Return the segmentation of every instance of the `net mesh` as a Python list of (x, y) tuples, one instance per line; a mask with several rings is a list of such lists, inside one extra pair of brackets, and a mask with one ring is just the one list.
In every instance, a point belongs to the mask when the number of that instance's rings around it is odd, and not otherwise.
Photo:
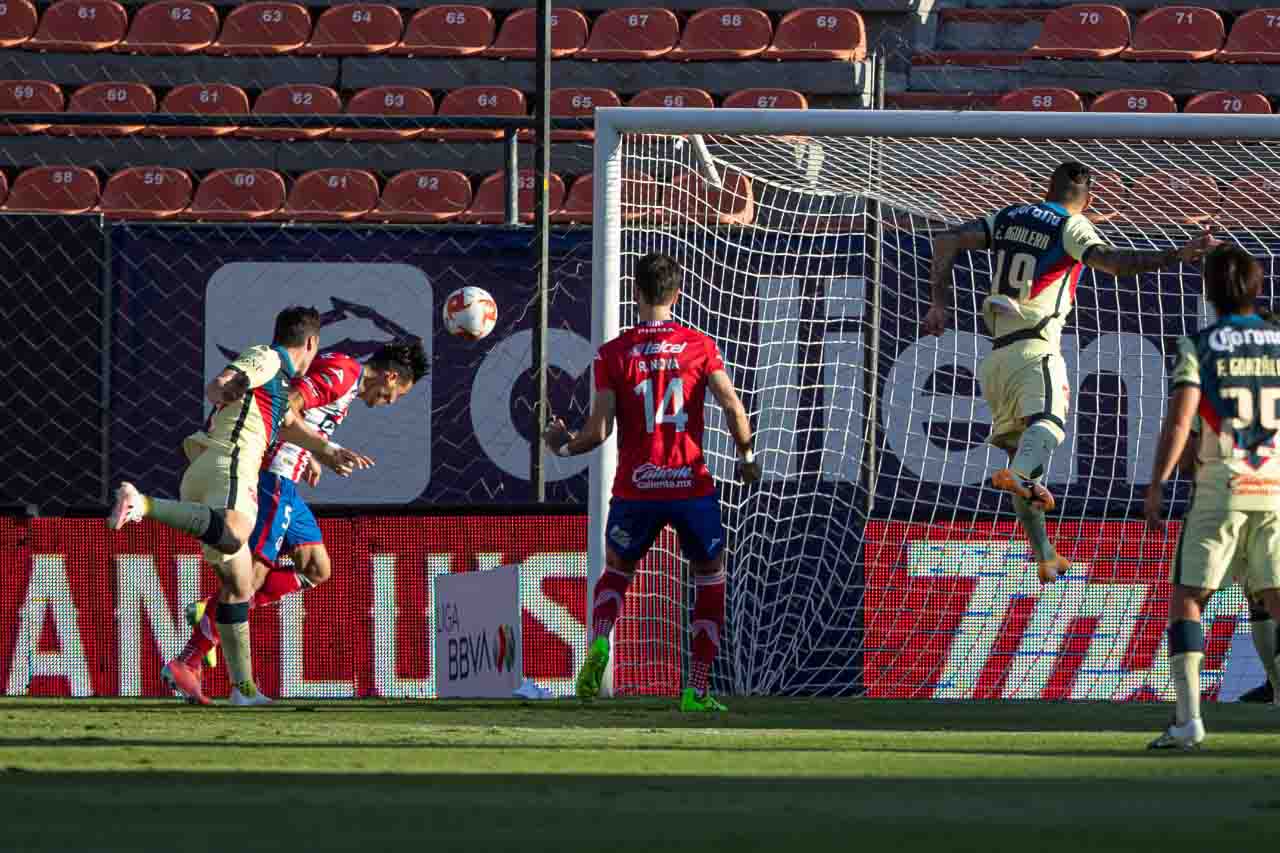
[[(939, 338), (924, 336), (920, 324), (929, 307), (930, 233), (1010, 205), (1039, 200), (1053, 167), (1068, 158), (1088, 163), (1097, 175), (1091, 218), (1113, 245), (1154, 250), (1186, 241), (1207, 225), (1262, 257), (1273, 274), (1280, 237), (1280, 145), (1275, 142), (834, 137), (706, 134), (709, 164), (690, 137), (627, 132), (621, 141), (622, 328), (635, 322), (631, 273), (635, 260), (652, 250), (671, 253), (686, 269), (677, 318), (716, 339), (750, 415), (765, 473), (761, 486), (747, 489), (733, 482), (735, 454), (721, 414), (710, 400), (706, 454), (720, 485), (729, 542), (729, 625), (714, 677), (716, 688), (735, 693), (867, 694), (876, 696), (1146, 699), (1171, 697), (1163, 638), (1168, 565), (1177, 528), (1149, 533), (1139, 521), (1142, 490), (1149, 481), (1176, 340), (1208, 317), (1196, 268), (1118, 279), (1085, 270), (1062, 344), (1072, 390), (1066, 440), (1055, 453), (1046, 481), (1059, 501), (1049, 533), (1072, 565), (1063, 582), (1042, 588), (1010, 504), (988, 482), (1007, 457), (987, 444), (991, 418), (976, 379), (978, 363), (991, 348), (979, 311), (991, 287), (988, 252), (961, 253), (954, 271), (955, 307), (950, 329)], [(693, 592), (671, 541), (663, 540), (642, 569), (644, 595), (632, 598), (621, 624), (615, 683), (622, 692), (664, 692), (689, 652), (684, 617)], [(1246, 631), (1243, 596), (1236, 588), (1215, 597), (1206, 618), (1210, 641), (1203, 683), (1211, 696), (1221, 690), (1234, 634)], [(1170, 513), (1179, 517), (1189, 497), (1188, 483), (1175, 485)]]

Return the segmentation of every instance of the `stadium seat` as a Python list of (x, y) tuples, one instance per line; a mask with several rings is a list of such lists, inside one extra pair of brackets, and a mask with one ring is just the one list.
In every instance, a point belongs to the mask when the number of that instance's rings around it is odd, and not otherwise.
[(1202, 224), (1211, 220), (1220, 207), (1220, 194), (1213, 176), (1183, 171), (1167, 171), (1146, 175), (1137, 179), (1118, 210), (1120, 216), (1140, 225), (1179, 223), (1184, 224)]
[(2, 205), (9, 192), (9, 187), (7, 175), (2, 171), (0, 171), (0, 205)]
[(19, 174), (1, 209), (7, 211), (71, 214), (83, 213), (94, 209), (98, 201), (100, 186), (98, 177), (91, 169), (81, 166), (58, 165), (31, 167)]
[(721, 224), (750, 224), (754, 218), (754, 200), (750, 181), (742, 174), (733, 170), (724, 170), (721, 175), (724, 189), (718, 189), (709, 184), (699, 173), (683, 169), (665, 188), (660, 215), (664, 218), (678, 218)]
[(472, 203), (472, 189), (468, 177), (459, 171), (436, 169), (419, 169), (402, 172), (392, 177), (383, 190), (378, 205), (366, 218), (392, 222), (438, 223), (454, 219), (462, 214)]
[[(203, 115), (242, 115), (250, 113), (250, 103), (247, 93), (239, 87), (228, 83), (192, 83), (178, 86), (170, 90), (163, 100), (160, 110), (169, 113)], [(182, 136), (193, 137), (213, 137), (231, 134), (238, 129), (236, 125), (198, 126), (154, 126), (147, 129), (147, 135), (170, 137)]]
[(781, 60), (829, 60), (860, 61), (865, 59), (867, 42), (865, 27), (861, 14), (851, 9), (837, 8), (802, 8), (787, 13), (779, 22), (771, 46), (762, 54), (765, 58)]
[(726, 7), (718, 7), (697, 11), (686, 23), (679, 44), (664, 58), (678, 61), (746, 59), (759, 56), (768, 48), (773, 34), (770, 19), (766, 13), (758, 9)]
[[(448, 92), (440, 104), (438, 116), (469, 116), (508, 117), (523, 116), (527, 113), (524, 93), (512, 88), (500, 86), (470, 86)], [(502, 139), (503, 130), (442, 129), (425, 131), (424, 138), (458, 141), (477, 141)]]
[(724, 108), (790, 109), (808, 109), (807, 98), (801, 93), (792, 89), (755, 88), (736, 91), (727, 96), (722, 104)]
[(1210, 59), (1223, 47), (1226, 33), (1221, 16), (1211, 9), (1192, 6), (1165, 6), (1148, 12), (1139, 19), (1133, 32), (1132, 45), (1119, 56), (1124, 59), (1156, 61), (1188, 61)]
[(219, 22), (218, 13), (212, 5), (196, 0), (157, 0), (146, 5), (135, 14), (125, 39), (113, 48), (118, 52), (144, 54), (169, 55), (189, 54), (201, 51), (211, 45), (217, 37)]
[[(485, 56), (508, 59), (531, 59), (535, 58), (537, 21), (534, 9), (522, 9), (510, 13), (504, 20), (494, 43), (483, 52)], [(563, 58), (575, 54), (585, 46), (590, 26), (584, 14), (576, 9), (554, 8), (551, 17), (552, 58)]]
[[(285, 84), (265, 90), (257, 98), (252, 109), (255, 115), (321, 115), (336, 114), (342, 111), (341, 99), (335, 90), (326, 86), (311, 84)], [(330, 127), (307, 128), (293, 127), (275, 128), (241, 128), (236, 134), (247, 138), (282, 140), (297, 139), (315, 139), (326, 135), (331, 131)]]
[[(72, 95), (67, 106), (67, 113), (150, 113), (156, 110), (156, 97), (151, 88), (145, 84), (133, 82), (102, 82), (86, 85), (76, 90)], [(142, 131), (146, 125), (55, 125), (49, 129), (49, 133), (67, 135), (127, 136)]]
[(998, 110), (1026, 111), (1079, 112), (1084, 110), (1083, 101), (1079, 94), (1071, 90), (1063, 88), (1025, 88), (1003, 94), (995, 106)]
[(1036, 43), (1027, 52), (1027, 56), (1062, 59), (1102, 59), (1119, 56), (1128, 46), (1130, 41), (1130, 22), (1126, 11), (1118, 6), (1095, 4), (1079, 4), (1054, 9), (1047, 18)]
[(1280, 7), (1254, 9), (1236, 18), (1223, 48), (1214, 58), (1217, 62), (1238, 63), (1280, 63), (1280, 11)]
[[(27, 112), (61, 112), (65, 107), (65, 99), (60, 87), (51, 82), (34, 80), (10, 80), (0, 82), (0, 113)], [(0, 135), (35, 133), (47, 129), (50, 124), (36, 124), (12, 125), (0, 124)]]
[(316, 22), (311, 38), (300, 53), (330, 56), (367, 55), (386, 52), (399, 43), (404, 26), (400, 13), (395, 7), (382, 4), (352, 3), (333, 7), (325, 11)]
[(1280, 172), (1262, 172), (1232, 181), (1223, 192), (1220, 199), (1221, 205), (1216, 221), (1229, 228), (1233, 226), (1248, 228), (1262, 226), (1267, 226), (1274, 230), (1276, 226), (1280, 226)]
[(1089, 109), (1093, 112), (1177, 113), (1176, 100), (1168, 93), (1160, 90), (1148, 89), (1118, 89), (1103, 93), (1096, 98)]
[(59, 0), (43, 12), (35, 35), (21, 46), (28, 49), (59, 52), (94, 52), (109, 49), (125, 38), (128, 22), (125, 8), (113, 0)]
[[(470, 206), (457, 220), (461, 222), (479, 224), (501, 224), (505, 222), (506, 172), (496, 172), (484, 178), (476, 191)], [(518, 209), (520, 222), (531, 223), (534, 217), (534, 171), (526, 169), (518, 172)], [(564, 204), (565, 186), (561, 177), (553, 173), (548, 176), (548, 195), (549, 211), (552, 215)]]
[(226, 16), (218, 39), (207, 49), (208, 53), (224, 55), (274, 55), (290, 53), (298, 50), (308, 41), (312, 27), (311, 16), (305, 7), (295, 3), (277, 2), (250, 2), (236, 7)]
[(482, 54), (494, 41), (495, 22), (491, 12), (482, 6), (451, 5), (428, 7), (416, 13), (408, 23), (401, 41), (390, 52), (394, 54), (430, 57), (456, 57)]
[(1183, 109), (1183, 113), (1236, 114), (1272, 114), (1273, 110), (1270, 102), (1266, 96), (1257, 92), (1244, 92), (1214, 91), (1200, 94), (1190, 99)]
[(591, 223), (592, 217), (594, 194), (594, 187), (592, 175), (586, 174), (574, 179), (560, 208), (552, 213), (551, 221), (555, 223)]
[(29, 0), (6, 0), (0, 7), (0, 48), (7, 48), (21, 45), (29, 40), (35, 33), (38, 19), (36, 8)]
[(584, 49), (576, 54), (575, 58), (593, 60), (637, 60), (654, 59), (670, 53), (676, 46), (680, 33), (680, 24), (675, 14), (669, 10), (660, 8), (626, 8), (606, 11), (596, 20)]
[(289, 191), (285, 205), (276, 215), (280, 218), (302, 221), (354, 220), (364, 216), (377, 206), (379, 199), (379, 189), (376, 177), (369, 171), (346, 168), (324, 168), (307, 172), (300, 176)]
[(181, 215), (185, 218), (219, 221), (256, 220), (272, 215), (283, 206), (286, 196), (285, 182), (280, 174), (270, 169), (258, 168), (231, 168), (212, 171), (200, 182), (190, 207)]
[(651, 107), (674, 108), (694, 107), (711, 108), (715, 106), (712, 96), (705, 90), (686, 87), (657, 87), (643, 90), (632, 97), (627, 105), (633, 107)]
[(1128, 189), (1121, 175), (1116, 173), (1103, 171), (1094, 173), (1091, 190), (1091, 198), (1087, 213), (1094, 222), (1104, 222), (1115, 218), (1127, 202)]
[[(352, 115), (387, 116), (430, 116), (435, 114), (434, 100), (429, 92), (421, 88), (408, 86), (388, 85), (361, 90), (351, 97), (346, 106), (345, 113)], [(400, 129), (378, 128), (357, 130), (335, 129), (330, 134), (330, 138), (336, 138), (363, 141), (400, 141), (422, 136), (423, 129)]]
[(184, 170), (168, 167), (148, 166), (127, 168), (112, 175), (103, 190), (99, 206), (104, 216), (111, 218), (134, 219), (166, 219), (175, 217), (190, 205), (193, 185), (190, 177)]
[[(621, 106), (621, 100), (617, 93), (609, 89), (601, 88), (575, 88), (553, 89), (551, 95), (551, 114), (553, 118), (590, 118), (596, 108)], [(594, 138), (594, 132), (588, 128), (581, 130), (556, 130), (552, 132), (552, 141), (586, 141)], [(520, 139), (531, 139), (533, 135), (531, 131), (521, 131)]]

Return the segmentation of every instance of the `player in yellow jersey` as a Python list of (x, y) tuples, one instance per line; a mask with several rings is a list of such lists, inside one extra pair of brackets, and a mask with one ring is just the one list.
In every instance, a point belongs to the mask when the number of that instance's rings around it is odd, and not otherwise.
[(1012, 495), (1015, 512), (1030, 542), (1042, 583), (1053, 581), (1070, 566), (1048, 539), (1044, 513), (1054, 508), (1054, 498), (1041, 483), (1053, 450), (1064, 440), (1070, 389), (1059, 341), (1072, 306), (1083, 266), (1119, 277), (1136, 275), (1195, 261), (1217, 243), (1207, 233), (1183, 246), (1157, 252), (1117, 249), (1107, 244), (1084, 213), (1090, 202), (1092, 175), (1087, 165), (1065, 161), (1052, 172), (1045, 201), (1008, 206), (985, 217), (935, 235), (932, 242), (931, 305), (922, 325), (927, 335), (942, 335), (948, 324), (952, 298), (952, 271), (958, 251), (983, 249), (993, 251), (991, 290), (983, 305), (983, 315), (994, 349), (981, 363), (978, 378), (992, 415), (990, 443), (1009, 452), (1011, 464), (993, 475), (992, 485)]
[[(231, 679), (233, 704), (261, 704), (267, 701), (257, 690), (252, 674), (248, 622), (249, 603), (253, 594), (253, 562), (247, 544), (256, 520), (258, 475), (267, 446), (277, 437), (310, 450), (321, 463), (343, 474), (370, 465), (372, 460), (328, 442), (324, 435), (302, 422), (300, 397), (291, 400), (291, 381), (306, 370), (319, 350), (320, 314), (313, 308), (291, 307), (277, 315), (272, 346), (255, 346), (244, 351), (206, 387), (206, 396), (215, 407), (204, 429), (188, 437), (182, 446), (189, 463), (182, 479), (179, 502), (145, 496), (127, 481), (120, 486), (107, 525), (114, 530), (148, 517), (201, 539), (205, 556), (220, 577), (218, 629)], [(175, 685), (188, 695), (191, 685)]]

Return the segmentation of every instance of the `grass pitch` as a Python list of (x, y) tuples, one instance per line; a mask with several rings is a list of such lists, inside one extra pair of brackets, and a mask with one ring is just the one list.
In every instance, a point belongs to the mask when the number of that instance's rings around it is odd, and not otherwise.
[(1196, 754), (1149, 753), (1143, 748), (1167, 720), (1168, 705), (950, 703), (735, 698), (725, 717), (683, 717), (666, 701), (541, 702), (365, 702), (281, 704), (267, 709), (199, 708), (150, 701), (0, 701), (0, 851), (469, 851), (671, 850), (748, 851), (882, 850), (915, 851), (1198, 850), (1273, 844), (1280, 828), (1280, 712), (1260, 706), (1205, 705), (1210, 738)]

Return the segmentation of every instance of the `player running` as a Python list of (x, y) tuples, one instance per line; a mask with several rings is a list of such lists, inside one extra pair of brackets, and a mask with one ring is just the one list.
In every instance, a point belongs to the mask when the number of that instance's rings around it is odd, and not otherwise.
[[(300, 480), (316, 486), (321, 470), (311, 452), (293, 443), (275, 442), (267, 452), (259, 477), (258, 492), (263, 496), (249, 543), (254, 559), (254, 594), (250, 608), (271, 604), (292, 593), (318, 586), (331, 576), (331, 562), (314, 516), (296, 488)], [(293, 390), (301, 397), (305, 422), (330, 439), (346, 418), (351, 404), (358, 398), (371, 408), (392, 405), (408, 393), (429, 368), (420, 339), (386, 344), (363, 365), (343, 353), (326, 353), (316, 358), (303, 378), (293, 382)], [(202, 658), (212, 666), (216, 661), (218, 603), (215, 596), (186, 605), (187, 620), (195, 629), (183, 650), (161, 673), (167, 683), (194, 703), (205, 705), (212, 704), (201, 689)], [(277, 561), (283, 553), (292, 561), (292, 570), (281, 567)]]
[(330, 444), (324, 436), (304, 424), (290, 403), (290, 381), (309, 366), (319, 348), (320, 314), (313, 308), (296, 306), (283, 310), (276, 318), (272, 346), (255, 346), (244, 351), (206, 387), (206, 396), (215, 406), (203, 430), (188, 437), (182, 446), (189, 463), (181, 483), (178, 502), (142, 495), (130, 482), (121, 483), (106, 524), (114, 530), (149, 517), (201, 540), (205, 558), (213, 565), (220, 579), (217, 631), (226, 652), (226, 660), (233, 687), (230, 701), (236, 705), (257, 705), (268, 701), (257, 690), (252, 671), (248, 616), (253, 590), (253, 563), (247, 544), (257, 518), (257, 478), (266, 449), (276, 437), (297, 443), (316, 454), (321, 463), (342, 473), (372, 464), (366, 457)]
[(1172, 584), (1168, 646), (1177, 702), (1174, 723), (1149, 745), (1154, 749), (1194, 748), (1206, 737), (1201, 717), (1199, 671), (1205, 646), (1201, 615), (1210, 597), (1235, 568), (1247, 589), (1262, 599), (1273, 618), (1280, 618), (1280, 400), (1280, 327), (1265, 323), (1253, 307), (1263, 284), (1263, 265), (1237, 246), (1220, 246), (1207, 257), (1204, 271), (1205, 293), (1217, 311), (1220, 320), (1179, 342), (1179, 358), (1173, 374), (1170, 406), (1160, 435), (1152, 481), (1145, 496), (1144, 515), (1149, 526), (1163, 528), (1163, 486), (1181, 455), (1197, 411), (1202, 419), (1194, 497), (1183, 523), (1171, 572)]
[(760, 466), (754, 459), (750, 424), (712, 338), (674, 322), (671, 311), (680, 293), (682, 272), (677, 260), (662, 254), (649, 254), (636, 262), (635, 295), (639, 324), (602, 346), (594, 361), (595, 394), (588, 422), (578, 434), (570, 433), (561, 419), (554, 418), (543, 433), (549, 450), (564, 457), (590, 452), (608, 439), (616, 416), (619, 426), (617, 469), (607, 524), (606, 567), (593, 592), (592, 642), (576, 683), (577, 696), (586, 699), (598, 696), (610, 653), (609, 636), (620, 615), (627, 589), (639, 564), (667, 523), (676, 530), (683, 555), (688, 559), (696, 587), (692, 616), (692, 668), (679, 707), (686, 712), (727, 711), (709, 692), (709, 678), (725, 623), (724, 530), (721, 523), (717, 490), (702, 453), (705, 393), (709, 390), (723, 409), (739, 455), (738, 478), (747, 485), (760, 479)]
[(984, 249), (994, 252), (991, 292), (983, 303), (983, 318), (992, 339), (992, 352), (981, 361), (978, 378), (993, 421), (988, 442), (1010, 454), (1010, 466), (993, 474), (992, 486), (1012, 495), (1014, 510), (1035, 554), (1040, 582), (1052, 582), (1070, 566), (1048, 539), (1044, 513), (1054, 508), (1055, 500), (1042, 483), (1053, 450), (1064, 440), (1070, 388), (1059, 341), (1084, 265), (1120, 278), (1195, 261), (1218, 243), (1206, 233), (1180, 247), (1159, 251), (1124, 250), (1108, 245), (1083, 213), (1090, 203), (1092, 178), (1089, 168), (1077, 162), (1064, 162), (1052, 173), (1045, 202), (1011, 205), (982, 218), (933, 236), (932, 304), (922, 324), (926, 335), (942, 335), (947, 327), (952, 298), (952, 272), (958, 251)]

